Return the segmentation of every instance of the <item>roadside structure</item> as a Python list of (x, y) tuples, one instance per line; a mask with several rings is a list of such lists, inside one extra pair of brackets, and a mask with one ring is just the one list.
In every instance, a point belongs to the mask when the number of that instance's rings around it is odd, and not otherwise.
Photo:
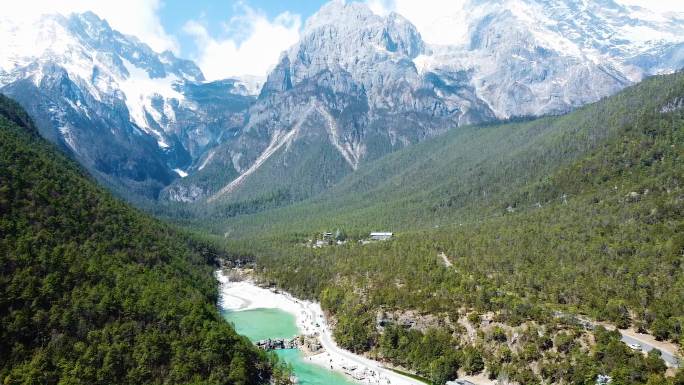
[(370, 235), (370, 239), (372, 240), (379, 241), (383, 241), (391, 239), (393, 237), (393, 233), (391, 232), (371, 232)]

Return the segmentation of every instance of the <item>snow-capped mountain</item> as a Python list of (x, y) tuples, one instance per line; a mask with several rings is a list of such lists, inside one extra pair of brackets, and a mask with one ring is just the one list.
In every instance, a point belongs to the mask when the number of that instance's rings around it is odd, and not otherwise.
[[(365, 161), (460, 125), (518, 116), (557, 114), (610, 95), (650, 74), (673, 71), (684, 66), (684, 21), (680, 15), (659, 15), (640, 8), (621, 6), (611, 0), (461, 0), (461, 10), (456, 14), (443, 16), (438, 22), (460, 32), (459, 38), (448, 45), (429, 45), (409, 21), (396, 13), (378, 17), (363, 3), (331, 1), (307, 21), (300, 41), (284, 53), (263, 87), (259, 99), (250, 109), (248, 121), (238, 138), (211, 151), (196, 177), (178, 181), (167, 190), (167, 197), (173, 200), (191, 201), (206, 198), (211, 201), (225, 198), (239, 200), (253, 195), (255, 191), (287, 191), (290, 199), (323, 190), (342, 176), (359, 168)], [(321, 163), (310, 163), (301, 152), (320, 153)], [(300, 191), (301, 177), (292, 178), (294, 172), (307, 175), (307, 191)]]
[(92, 172), (108, 181), (146, 196), (155, 197), (159, 190), (180, 175), (205, 149), (244, 124), (244, 112), (254, 99), (244, 84), (234, 80), (206, 83), (201, 71), (193, 62), (176, 58), (171, 52), (157, 53), (134, 37), (119, 34), (92, 12), (68, 16), (48, 15), (38, 19), (32, 24), (16, 24), (9, 20), (0, 22), (0, 40), (9, 43), (0, 54), (0, 91), (18, 100), (33, 115), (43, 135), (64, 146)]
[(300, 41), (285, 52), (266, 79), (244, 78), (207, 82), (195, 63), (177, 58), (170, 52), (156, 53), (136, 38), (120, 34), (93, 13), (43, 16), (32, 25), (20, 25), (4, 19), (0, 24), (0, 38), (7, 44), (0, 53), (0, 91), (18, 100), (35, 119), (43, 135), (66, 148), (92, 172), (126, 193), (183, 202), (255, 199), (260, 202), (295, 200), (320, 193), (370, 160), (464, 124), (476, 124), (501, 118), (561, 113), (609, 95), (652, 74), (670, 72), (684, 67), (684, 14), (655, 14), (642, 8), (621, 6), (612, 0), (459, 0), (459, 11), (436, 19), (433, 26), (452, 32), (448, 44), (437, 45), (425, 40), (411, 21), (396, 13), (376, 15), (364, 3), (336, 0), (325, 5), (306, 22)]
[[(436, 76), (432, 73), (420, 74), (412, 61), (425, 51), (425, 45), (415, 27), (400, 15), (393, 13), (384, 17), (373, 14), (365, 4), (357, 3), (330, 2), (306, 22), (301, 40), (282, 55), (279, 63), (269, 75), (256, 102), (249, 110), (249, 119), (240, 137), (213, 150), (211, 161), (218, 164), (221, 174), (231, 176), (223, 185), (215, 183), (221, 178), (207, 177), (179, 181), (167, 190), (169, 199), (186, 201), (204, 198), (214, 201), (230, 195), (234, 198), (250, 194), (257, 189), (284, 188), (293, 200), (321, 191), (368, 161), (396, 149), (438, 134), (457, 125), (478, 123), (493, 120), (495, 115), (458, 73)], [(320, 162), (310, 161), (309, 156), (313, 153), (319, 154)], [(294, 170), (307, 178), (290, 178)], [(215, 168), (207, 167), (200, 174), (212, 173)], [(193, 192), (192, 197), (186, 196), (186, 192)]]
[(670, 72), (684, 66), (684, 15), (660, 15), (641, 8), (623, 6), (611, 0), (588, 1), (578, 0), (496, 0), (485, 1), (470, 0), (462, 1), (463, 11), (455, 15), (446, 15), (439, 22), (460, 25), (463, 31), (462, 37), (449, 46), (430, 46), (414, 61), (421, 72), (467, 72), (478, 96), (488, 104), (499, 118), (526, 115), (561, 113), (611, 94), (649, 75)]

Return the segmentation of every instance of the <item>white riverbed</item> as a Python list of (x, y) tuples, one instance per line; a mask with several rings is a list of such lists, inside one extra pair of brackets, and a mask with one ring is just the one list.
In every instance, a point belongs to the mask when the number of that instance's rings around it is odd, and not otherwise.
[(217, 277), (220, 283), (220, 293), (219, 306), (223, 309), (236, 311), (269, 308), (279, 309), (295, 315), (298, 329), (304, 334), (310, 335), (318, 333), (324, 353), (310, 357), (310, 361), (325, 367), (344, 373), (344, 367), (348, 368), (355, 367), (355, 372), (367, 372), (366, 378), (360, 382), (366, 384), (389, 385), (424, 385), (423, 383), (385, 368), (382, 364), (338, 347), (334, 340), (319, 303), (300, 300), (285, 292), (276, 292), (256, 286), (252, 281), (230, 282), (228, 278), (219, 271)]

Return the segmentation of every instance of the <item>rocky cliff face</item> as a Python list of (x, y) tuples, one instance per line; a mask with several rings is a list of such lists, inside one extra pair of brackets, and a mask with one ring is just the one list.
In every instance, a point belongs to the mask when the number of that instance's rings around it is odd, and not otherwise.
[[(249, 111), (249, 118), (238, 139), (219, 147), (212, 160), (234, 169), (235, 178), (222, 186), (210, 183), (198, 184), (192, 179), (182, 181), (169, 189), (169, 197), (179, 198), (181, 190), (199, 189), (205, 191), (201, 197), (214, 201), (231, 196), (241, 197), (240, 190), (254, 191), (255, 186), (249, 181), (263, 169), (267, 169), (272, 181), (278, 181), (281, 175), (303, 174), (316, 176), (327, 183), (308, 182), (318, 186), (314, 191), (293, 193), (293, 199), (318, 192), (336, 181), (342, 176), (359, 168), (364, 162), (396, 149), (439, 134), (457, 125), (485, 122), (496, 118), (489, 106), (477, 97), (474, 90), (460, 74), (449, 73), (441, 76), (433, 72), (419, 73), (413, 60), (424, 52), (425, 44), (413, 25), (398, 14), (392, 13), (384, 17), (373, 14), (364, 4), (356, 3), (331, 2), (307, 21), (301, 41), (285, 52), (265, 83), (258, 99)], [(324, 163), (300, 164), (294, 158), (293, 150), (300, 151), (325, 151)], [(270, 188), (293, 190), (292, 181), (282, 177), (283, 183)], [(180, 199), (186, 201), (194, 199), (185, 196)], [(329, 164), (336, 164), (324, 172)]]

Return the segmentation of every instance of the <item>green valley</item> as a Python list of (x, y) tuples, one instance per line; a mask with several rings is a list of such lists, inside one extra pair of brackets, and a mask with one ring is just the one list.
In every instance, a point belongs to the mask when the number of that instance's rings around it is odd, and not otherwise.
[[(522, 383), (557, 382), (577, 384), (593, 383), (597, 375), (605, 374), (622, 384), (682, 383), (681, 371), (676, 380), (664, 378), (665, 366), (655, 353), (646, 357), (633, 352), (619, 341), (619, 334), (601, 329), (587, 330), (572, 314), (646, 332), (682, 347), (684, 340), (684, 202), (681, 183), (684, 176), (684, 115), (678, 103), (684, 96), (684, 73), (651, 78), (625, 91), (564, 116), (486, 126), (460, 128), (438, 138), (397, 151), (368, 165), (317, 197), (294, 205), (229, 217), (218, 215), (203, 223), (235, 258), (255, 261), (262, 278), (301, 297), (319, 299), (336, 321), (335, 338), (345, 348), (393, 362), (440, 383), (458, 369)], [(308, 240), (339, 228), (349, 236), (347, 243), (320, 248), (307, 247)], [(373, 230), (397, 231), (394, 240), (363, 245), (355, 243)], [(434, 320), (419, 328), (396, 328), (394, 321), (409, 312), (414, 320)], [(383, 314), (388, 315), (387, 328), (377, 324)], [(445, 266), (439, 254), (444, 253), (452, 266)]]

